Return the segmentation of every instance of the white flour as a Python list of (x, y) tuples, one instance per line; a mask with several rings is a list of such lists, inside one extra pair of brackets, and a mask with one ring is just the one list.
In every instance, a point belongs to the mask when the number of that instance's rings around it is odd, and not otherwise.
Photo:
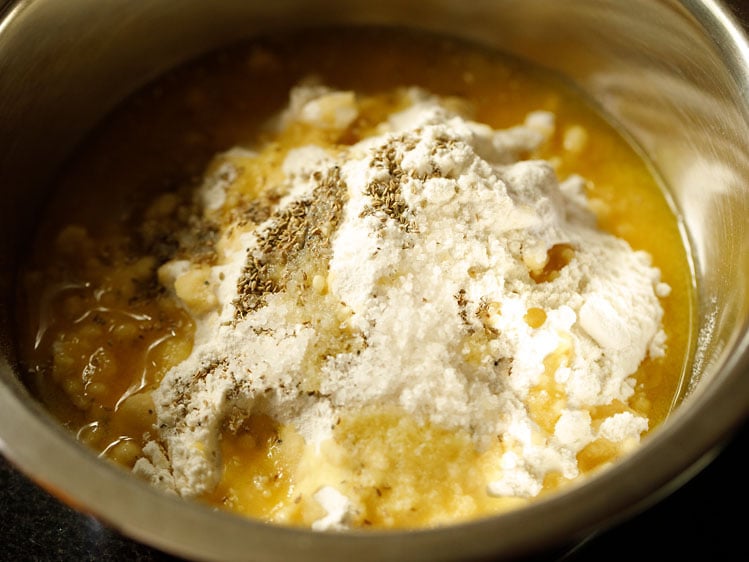
[[(331, 437), (336, 420), (368, 406), (394, 406), (432, 424), (469, 431), (480, 449), (501, 438), (506, 450), (487, 491), (493, 495), (529, 497), (539, 494), (545, 474), (558, 470), (566, 479), (578, 476), (577, 452), (601, 436), (625, 448), (638, 442), (649, 421), (626, 411), (593, 425), (589, 409), (617, 400), (626, 401), (634, 392), (633, 374), (644, 357), (664, 354), (660, 299), (669, 292), (647, 254), (634, 251), (623, 241), (598, 230), (586, 204), (582, 178), (572, 177), (560, 184), (547, 161), (521, 161), (553, 131), (553, 115), (541, 112), (530, 115), (523, 126), (498, 131), (451, 113), (438, 99), (413, 89), (411, 106), (380, 125), (380, 133), (342, 150), (308, 146), (290, 151), (283, 164), (283, 196), (256, 228), (227, 227), (218, 263), (208, 269), (206, 281), (217, 298), (217, 307), (197, 317), (198, 330), (192, 355), (168, 373), (154, 395), (158, 416), (158, 443), (152, 441), (134, 471), (186, 497), (209, 491), (220, 479), (219, 435), (222, 425), (236, 426), (251, 413), (266, 413), (284, 424), (292, 424), (312, 447)], [(294, 91), (291, 106), (278, 121), (282, 127), (299, 120), (326, 128), (346, 128), (357, 116), (354, 95), (313, 88)], [(558, 368), (546, 377), (566, 398), (552, 433), (543, 432), (526, 405), (531, 392), (544, 392), (545, 358), (558, 357)], [(220, 171), (207, 179), (202, 193), (208, 218), (221, 211), (237, 172), (229, 154)], [(315, 495), (329, 513), (314, 528), (340, 528), (349, 502), (331, 484)], [(182, 260), (163, 267), (162, 276), (167, 282), (198, 266)], [(279, 262), (305, 271), (271, 276)], [(564, 258), (552, 272), (543, 269), (560, 251)], [(255, 153), (235, 152), (233, 157), (255, 158)]]

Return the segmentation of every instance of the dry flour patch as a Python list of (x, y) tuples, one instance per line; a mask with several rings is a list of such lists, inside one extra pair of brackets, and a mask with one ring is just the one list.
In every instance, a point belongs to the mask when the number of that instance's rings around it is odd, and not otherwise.
[[(665, 342), (660, 301), (669, 291), (647, 254), (632, 250), (625, 241), (598, 230), (586, 203), (583, 178), (572, 176), (559, 183), (550, 162), (526, 159), (554, 130), (554, 115), (537, 111), (516, 127), (498, 131), (455, 114), (445, 101), (419, 90), (410, 90), (407, 108), (388, 117), (372, 135), (350, 146), (299, 146), (287, 153), (278, 171), (280, 180), (272, 192), (260, 194), (251, 215), (228, 220), (230, 195), (242, 167), (264, 155), (234, 148), (216, 173), (207, 176), (201, 194), (205, 218), (222, 224), (218, 258), (210, 265), (175, 260), (162, 267), (161, 279), (190, 305), (184, 275), (210, 290), (212, 307), (193, 311), (199, 327), (191, 356), (168, 373), (154, 395), (158, 416), (158, 439), (146, 447), (134, 471), (185, 497), (209, 492), (221, 477), (220, 436), (223, 427), (237, 427), (252, 414), (265, 414), (302, 434), (312, 455), (332, 439), (337, 420), (371, 407), (393, 408), (440, 427), (468, 432), (479, 450), (501, 443), (500, 461), (486, 484), (487, 494), (530, 498), (540, 493), (546, 476), (554, 471), (571, 480), (578, 475), (577, 453), (597, 439), (606, 439), (623, 451), (637, 443), (649, 420), (626, 410), (594, 422), (591, 411), (599, 406), (626, 401), (635, 392), (633, 375), (644, 358), (662, 356)], [(316, 86), (294, 89), (289, 107), (277, 121), (280, 129), (302, 124), (323, 129), (345, 129), (357, 118), (356, 96)], [(313, 528), (344, 529), (354, 503), (332, 482), (319, 482), (314, 497), (328, 512)], [(538, 418), (541, 405), (552, 418), (551, 426)]]

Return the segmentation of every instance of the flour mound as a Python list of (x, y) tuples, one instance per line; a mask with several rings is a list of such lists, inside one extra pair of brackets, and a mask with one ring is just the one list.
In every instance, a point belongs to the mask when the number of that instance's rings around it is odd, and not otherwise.
[[(395, 408), (428, 423), (469, 432), (479, 449), (501, 440), (505, 452), (487, 489), (493, 495), (531, 497), (541, 492), (544, 477), (554, 470), (571, 479), (579, 475), (576, 454), (599, 437), (625, 447), (637, 442), (648, 426), (647, 418), (630, 412), (616, 414), (598, 424), (592, 423), (590, 409), (632, 397), (635, 373), (643, 359), (663, 355), (665, 342), (659, 296), (668, 292), (648, 254), (632, 250), (626, 242), (597, 229), (585, 197), (583, 178), (571, 176), (560, 183), (550, 162), (527, 159), (553, 132), (553, 115), (538, 111), (517, 127), (499, 131), (456, 114), (441, 99), (416, 89), (409, 91), (410, 106), (381, 123), (376, 133), (350, 146), (300, 146), (288, 152), (282, 167), (283, 182), (264, 214), (253, 224), (234, 222), (223, 226), (226, 243), (205, 278), (216, 295), (216, 307), (195, 317), (199, 327), (192, 355), (167, 374), (154, 395), (158, 417), (158, 452), (138, 462), (134, 471), (187, 497), (211, 491), (220, 477), (219, 435), (224, 428), (238, 427), (250, 414), (265, 414), (296, 429), (312, 448), (331, 438), (336, 420), (367, 407)], [(357, 117), (354, 95), (318, 87), (291, 95), (294, 102), (278, 121), (282, 128), (298, 122), (327, 129), (348, 127)], [(202, 186), (206, 217), (223, 211), (238, 170), (228, 155), (228, 172)], [(543, 399), (556, 392), (556, 421), (550, 431), (543, 428), (529, 403)], [(337, 513), (330, 525), (339, 526), (346, 516)], [(197, 268), (198, 264), (182, 263), (165, 268)], [(330, 493), (339, 511), (346, 500)], [(257, 153), (245, 152), (234, 158), (257, 159)]]

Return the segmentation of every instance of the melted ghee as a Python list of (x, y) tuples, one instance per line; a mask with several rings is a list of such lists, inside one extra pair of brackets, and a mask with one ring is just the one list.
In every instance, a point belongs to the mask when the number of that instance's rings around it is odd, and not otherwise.
[[(665, 357), (644, 362), (637, 374), (636, 393), (630, 401), (591, 411), (593, 419), (628, 409), (649, 416), (652, 429), (664, 420), (677, 398), (690, 353), (692, 324), (692, 274), (678, 221), (644, 159), (580, 95), (562, 83), (520, 63), (452, 40), (392, 31), (359, 29), (318, 31), (254, 43), (209, 56), (164, 77), (126, 101), (91, 137), (62, 173), (21, 277), (19, 316), (22, 325), (20, 346), (30, 388), (57, 418), (102, 455), (128, 467), (136, 461), (156, 419), (150, 394), (167, 370), (189, 356), (195, 327), (188, 314), (160, 289), (155, 270), (175, 253), (175, 236), (190, 214), (190, 193), (215, 154), (237, 145), (257, 147), (270, 140), (277, 143), (262, 166), (249, 171), (243, 193), (259, 195), (273, 180), (272, 171), (297, 137), (326, 144), (354, 144), (385, 116), (399, 107), (396, 87), (416, 85), (448, 97), (478, 120), (500, 129), (521, 122), (529, 111), (546, 110), (556, 113), (557, 132), (540, 156), (553, 162), (561, 179), (574, 172), (588, 179), (587, 189), (601, 227), (649, 253), (673, 292), (663, 301), (668, 350)], [(490, 498), (477, 483), (486, 481), (504, 448), (500, 442), (479, 453), (465, 434), (415, 422), (395, 412), (368, 411), (335, 427), (336, 445), (326, 444), (321, 451), (341, 482), (341, 492), (356, 494), (358, 514), (354, 524), (364, 527), (419, 527), (459, 521), (516, 507), (526, 501)], [(325, 514), (310, 498), (317, 484), (314, 462), (297, 433), (256, 415), (238, 428), (224, 430), (222, 441), (223, 476), (219, 486), (200, 500), (254, 518), (306, 526)], [(280, 144), (263, 130), (263, 122), (286, 104), (289, 88), (311, 74), (327, 85), (369, 94), (360, 117), (343, 135), (292, 129)], [(539, 426), (552, 431), (564, 398), (549, 374), (545, 375), (528, 406)], [(611, 461), (618, 452), (600, 439), (579, 452), (580, 468), (589, 472)], [(549, 279), (569, 261), (569, 247), (553, 248), (545, 270), (534, 273), (539, 283)], [(548, 374), (566, 357), (564, 348), (546, 358)], [(478, 362), (485, 342), (477, 335), (467, 346)], [(532, 326), (544, 323), (543, 311), (530, 309), (526, 321)], [(545, 484), (549, 491), (562, 484), (552, 473)]]

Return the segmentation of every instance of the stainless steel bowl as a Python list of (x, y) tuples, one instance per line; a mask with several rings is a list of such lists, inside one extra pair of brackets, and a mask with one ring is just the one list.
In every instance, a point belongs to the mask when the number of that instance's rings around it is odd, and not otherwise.
[[(88, 512), (130, 537), (183, 557), (215, 560), (436, 560), (486, 558), (497, 560), (531, 554), (574, 541), (647, 507), (686, 481), (706, 464), (749, 415), (749, 106), (749, 47), (734, 18), (715, 0), (483, 0), (472, 2), (426, 0), (422, 2), (337, 0), (266, 2), (238, 0), (152, 0), (135, 4), (127, 0), (19, 0), (0, 7), (0, 188), (2, 192), (0, 251), (0, 445), (4, 454), (38, 483), (82, 511)], [(333, 535), (267, 526), (162, 495), (99, 458), (67, 434), (28, 394), (18, 379), (13, 336), (14, 271), (52, 175), (86, 133), (124, 96), (165, 70), (200, 53), (261, 32), (330, 23), (373, 23), (415, 27), (464, 37), (514, 53), (566, 75), (602, 106), (649, 156), (666, 183), (692, 246), (699, 293), (699, 343), (687, 395), (672, 416), (628, 458), (578, 487), (507, 515), (437, 530)]]

